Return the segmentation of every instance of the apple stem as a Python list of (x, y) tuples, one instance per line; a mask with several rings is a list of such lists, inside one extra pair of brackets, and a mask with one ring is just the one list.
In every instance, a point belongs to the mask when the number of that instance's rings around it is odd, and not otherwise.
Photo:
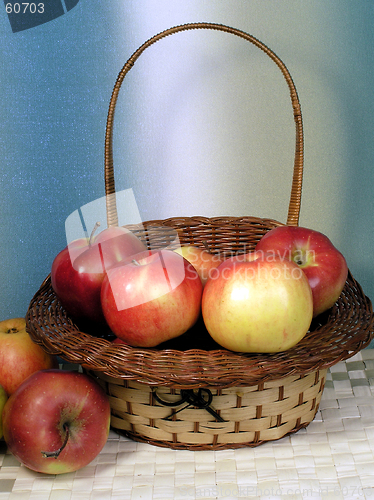
[(19, 333), (17, 332), (20, 331), (16, 328), (15, 327), (8, 329), (6, 333), (9, 334)]
[(101, 225), (100, 221), (97, 221), (95, 224), (95, 225), (90, 235), (89, 240), (89, 246), (91, 246), (93, 241), (94, 234), (99, 226)]
[(51, 452), (41, 452), (43, 457), (46, 458), (53, 458), (57, 459), (60, 454), (66, 446), (69, 438), (69, 427), (67, 424), (63, 424), (63, 428), (66, 433), (64, 441), (62, 445), (58, 450)]

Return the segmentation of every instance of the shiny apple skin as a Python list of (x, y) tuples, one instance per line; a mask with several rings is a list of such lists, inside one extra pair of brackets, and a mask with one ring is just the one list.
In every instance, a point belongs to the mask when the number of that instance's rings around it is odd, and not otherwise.
[(202, 303), (202, 314), (205, 325), (209, 333), (218, 344), (229, 350), (248, 353), (272, 353), (285, 351), (296, 345), (307, 333), (311, 323), (313, 309), (312, 294), (307, 278), (297, 265), (291, 262), (272, 258), (268, 259), (262, 255), (256, 258), (249, 256), (247, 260), (232, 258), (227, 259), (217, 268), (218, 274), (216, 278), (208, 280), (203, 292)]
[(26, 323), (25, 318), (12, 318), (0, 322), (0, 384), (4, 389), (8, 396), (15, 392), (19, 385), (32, 374), (37, 371), (44, 369), (57, 368), (58, 364), (57, 358), (44, 351), (43, 348), (34, 342), (26, 330)]
[(145, 250), (145, 245), (127, 228), (114, 226), (104, 230), (90, 244), (87, 239), (75, 240), (59, 253), (53, 261), (51, 273), (51, 284), (62, 305), (75, 320), (87, 320), (105, 324), (105, 319), (101, 307), (100, 295), (102, 283), (107, 269), (117, 264), (124, 259)]
[[(84, 374), (66, 370), (44, 370), (36, 373), (27, 379), (10, 397), (4, 406), (3, 415), (4, 439), (10, 451), (23, 465), (35, 471), (48, 474), (60, 474), (75, 471), (84, 467), (94, 460), (107, 442), (110, 423), (110, 407), (108, 398), (101, 386), (92, 378)], [(54, 452), (62, 446), (66, 435), (64, 424), (69, 426), (69, 437), (65, 447), (57, 458), (43, 456), (43, 452)]]
[[(51, 273), (51, 283), (53, 289), (67, 313), (75, 320), (88, 319), (95, 322), (104, 323), (105, 320), (101, 310), (100, 297), (100, 290), (102, 282), (104, 276), (102, 272), (97, 273), (85, 272), (83, 267), (75, 268), (73, 264), (79, 255), (78, 248), (84, 254), (89, 248), (87, 240), (82, 239), (73, 241), (56, 256), (52, 264)], [(74, 260), (71, 259), (71, 249), (74, 248)]]
[(6, 392), (2, 386), (0, 384), (0, 440), (2, 439), (3, 435), (2, 415), (3, 409), (8, 398), (8, 396)]
[(308, 228), (297, 226), (279, 226), (266, 233), (256, 245), (256, 251), (272, 252), (281, 257), (295, 262), (303, 271), (307, 277), (312, 290), (314, 309), (313, 316), (315, 317), (331, 308), (339, 298), (346, 282), (348, 274), (348, 268), (346, 260), (342, 253), (336, 248), (328, 237), (322, 233)]
[(103, 312), (108, 325), (114, 334), (128, 344), (135, 347), (154, 347), (167, 340), (180, 336), (195, 324), (200, 315), (201, 309), (202, 284), (198, 274), (191, 264), (181, 256), (170, 250), (156, 250), (144, 252), (135, 257), (135, 261), (115, 267), (109, 270), (103, 282), (101, 293), (101, 300)]
[(215, 276), (215, 270), (224, 260), (217, 255), (209, 252), (210, 251), (191, 245), (183, 245), (174, 250), (174, 251), (182, 256), (191, 263), (198, 273), (202, 282), (204, 287), (209, 278)]

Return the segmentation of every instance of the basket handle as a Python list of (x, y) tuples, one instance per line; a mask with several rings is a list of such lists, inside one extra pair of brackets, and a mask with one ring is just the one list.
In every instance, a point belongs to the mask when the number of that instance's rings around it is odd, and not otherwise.
[(107, 219), (108, 227), (118, 225), (118, 218), (116, 202), (114, 173), (113, 166), (113, 124), (115, 108), (120, 88), (125, 77), (141, 54), (150, 46), (162, 38), (181, 31), (196, 29), (205, 29), (218, 30), (236, 35), (250, 42), (267, 54), (277, 65), (281, 71), (289, 87), (296, 130), (296, 140), (294, 166), (291, 193), (288, 212), (287, 225), (297, 226), (299, 221), (303, 172), (303, 158), (304, 154), (302, 117), (300, 104), (296, 89), (291, 76), (285, 65), (273, 51), (253, 36), (243, 31), (220, 24), (208, 23), (189, 23), (170, 28), (154, 36), (141, 45), (132, 55), (123, 67), (118, 76), (111, 97), (107, 119), (105, 142), (105, 184)]

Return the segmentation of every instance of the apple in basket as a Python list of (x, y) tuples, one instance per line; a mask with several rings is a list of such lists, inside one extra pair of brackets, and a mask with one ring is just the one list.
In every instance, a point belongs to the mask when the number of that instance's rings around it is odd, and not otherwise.
[(8, 395), (12, 394), (25, 379), (35, 372), (40, 370), (58, 367), (57, 358), (47, 353), (38, 345), (33, 341), (26, 330), (26, 323), (25, 318), (12, 318), (0, 322), (0, 384), (4, 389)]
[(145, 245), (129, 230), (123, 227), (114, 226), (104, 230), (95, 237), (89, 239), (81, 238), (72, 242), (56, 256), (53, 262), (51, 272), (51, 284), (62, 305), (74, 319), (83, 319), (95, 322), (105, 323), (104, 317), (101, 309), (100, 292), (106, 270), (126, 258), (145, 250)]
[(201, 310), (202, 284), (197, 272), (191, 264), (180, 255), (171, 250), (164, 249), (143, 252), (139, 254), (132, 260), (108, 270), (103, 282), (101, 292), (101, 299), (103, 312), (108, 325), (116, 336), (132, 346), (145, 347), (153, 347), (167, 340), (180, 336), (193, 326), (199, 317)]
[(98, 382), (88, 375), (74, 371), (60, 370), (44, 370), (31, 375), (7, 400), (3, 412), (3, 423), (4, 439), (10, 451), (21, 463), (34, 471), (51, 474), (58, 474), (75, 471), (89, 464), (100, 452), (107, 441), (110, 423), (110, 407), (108, 397)]
[(174, 251), (182, 256), (191, 263), (198, 273), (202, 282), (203, 286), (205, 286), (206, 282), (209, 278), (209, 277), (214, 276), (215, 270), (223, 261), (223, 260), (219, 255), (211, 253), (208, 249), (205, 249), (191, 245), (183, 245), (174, 250)]
[(205, 325), (210, 335), (218, 344), (227, 349), (239, 352), (273, 353), (287, 350), (296, 345), (307, 333), (311, 323), (313, 310), (312, 292), (305, 275), (295, 263), (277, 258), (271, 254), (267, 255), (261, 252), (254, 252), (243, 256), (231, 257), (223, 262), (217, 269), (217, 276), (213, 279), (209, 279), (204, 289), (202, 300), (202, 314)]
[(267, 252), (272, 252), (284, 259), (292, 260), (301, 268), (307, 277), (312, 290), (314, 309), (313, 316), (315, 317), (332, 307), (339, 297), (344, 287), (348, 273), (347, 263), (343, 255), (332, 243), (328, 237), (317, 231), (297, 226), (279, 226), (266, 233), (257, 244), (256, 250)]

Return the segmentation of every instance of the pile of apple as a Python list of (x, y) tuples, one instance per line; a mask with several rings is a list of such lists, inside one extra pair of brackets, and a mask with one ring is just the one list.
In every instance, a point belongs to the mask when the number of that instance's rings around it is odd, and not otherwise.
[(75, 471), (89, 464), (101, 451), (108, 439), (110, 420), (110, 407), (109, 400), (104, 390), (92, 377), (77, 371), (59, 369), (57, 358), (46, 353), (40, 346), (33, 342), (26, 329), (26, 322), (24, 318), (14, 318), (0, 322), (0, 439), (3, 438), (8, 448), (21, 463), (34, 471), (50, 474), (60, 474)]
[(136, 347), (154, 347), (166, 341), (180, 336), (187, 331), (202, 317), (206, 328), (213, 340), (226, 349), (241, 352), (273, 353), (286, 350), (297, 344), (308, 332), (313, 318), (332, 307), (342, 292), (348, 273), (347, 261), (327, 237), (320, 232), (301, 227), (279, 226), (267, 232), (258, 243), (254, 251), (223, 258), (202, 248), (186, 245), (174, 250), (170, 248), (147, 250), (143, 243), (130, 231), (123, 227), (110, 227), (102, 231), (98, 236), (74, 241), (58, 254), (52, 265), (51, 280), (53, 288), (67, 312), (77, 320), (85, 319), (108, 326), (118, 341)]
[[(339, 297), (347, 280), (348, 268), (345, 259), (325, 235), (307, 228), (282, 226), (267, 231), (253, 251), (223, 258), (202, 248), (187, 245), (174, 249), (147, 250), (143, 243), (125, 227), (110, 227), (94, 237), (74, 241), (58, 254), (52, 264), (51, 279), (54, 290), (68, 313), (73, 317), (109, 327), (116, 337), (116, 341), (139, 347), (152, 347), (187, 332), (201, 317), (209, 334), (221, 346), (232, 351), (271, 353), (287, 350), (297, 344), (308, 332), (312, 319), (331, 308)], [(56, 474), (75, 471), (89, 464), (99, 453), (107, 441), (110, 423), (109, 398), (95, 379), (81, 372), (59, 369), (57, 360), (32, 341), (27, 331), (24, 317), (0, 322), (0, 433), (10, 450), (22, 464), (35, 471)]]

